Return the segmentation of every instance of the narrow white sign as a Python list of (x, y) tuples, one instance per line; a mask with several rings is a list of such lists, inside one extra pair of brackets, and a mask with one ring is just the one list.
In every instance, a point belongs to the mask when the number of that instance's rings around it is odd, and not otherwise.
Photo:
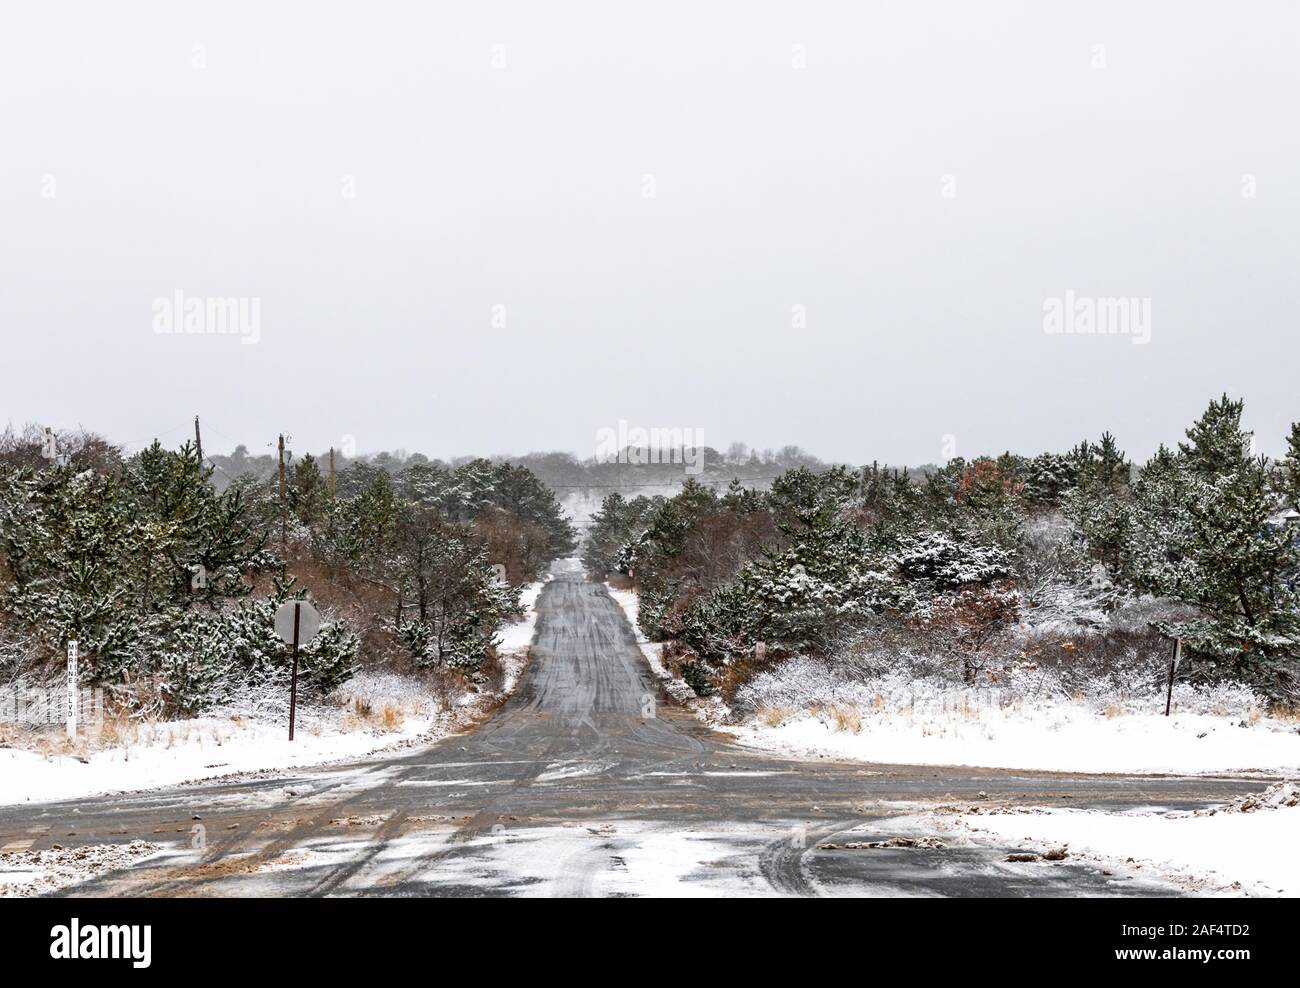
[(67, 654), (68, 658), (66, 700), (66, 727), (69, 738), (75, 739), (77, 730), (78, 696), (78, 660), (79, 656), (77, 640), (69, 640)]

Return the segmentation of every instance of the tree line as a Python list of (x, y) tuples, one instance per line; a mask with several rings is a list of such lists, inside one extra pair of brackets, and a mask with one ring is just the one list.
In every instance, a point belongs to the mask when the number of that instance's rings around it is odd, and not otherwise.
[(243, 473), (220, 486), (192, 443), (166, 450), (157, 442), (130, 457), (105, 439), (84, 431), (57, 436), (58, 459), (51, 459), (41, 430), (30, 427), (0, 434), (0, 672), (8, 678), (53, 673), (70, 639), (79, 642), (84, 685), (103, 686), (125, 710), (169, 716), (194, 715), (241, 689), (285, 680), (288, 648), (273, 634), (272, 617), (280, 602), (310, 594), (330, 618), (300, 656), (303, 688), (325, 693), (364, 665), (379, 665), (482, 683), (495, 658), (496, 633), (503, 623), (519, 616), (519, 591), (554, 559), (574, 551), (574, 535), (553, 493), (524, 467), (475, 459), (453, 469), (416, 462), (394, 473), (356, 462), (339, 473), (332, 487), (311, 455), (289, 461), (282, 493), (279, 478)]
[(640, 594), (639, 622), (650, 639), (669, 642), (681, 673), (701, 692), (735, 683), (760, 665), (789, 654), (830, 655), (865, 636), (941, 656), (966, 683), (993, 681), (1006, 662), (1024, 658), (1026, 633), (1038, 628), (1066, 662), (1080, 635), (1105, 638), (1108, 616), (1138, 600), (1157, 603), (1140, 645), (1153, 654), (1178, 637), (1192, 661), (1189, 675), (1240, 678), (1281, 697), (1296, 698), (1300, 647), (1300, 426), (1292, 425), (1286, 454), (1278, 463), (1252, 454), (1251, 435), (1241, 426), (1243, 404), (1226, 396), (1215, 400), (1175, 447), (1163, 446), (1141, 467), (1131, 463), (1110, 433), (1065, 452), (953, 460), (920, 476), (878, 466), (789, 469), (762, 491), (736, 482), (723, 493), (688, 480), (674, 497), (605, 497), (582, 554), (588, 571), (634, 582)]

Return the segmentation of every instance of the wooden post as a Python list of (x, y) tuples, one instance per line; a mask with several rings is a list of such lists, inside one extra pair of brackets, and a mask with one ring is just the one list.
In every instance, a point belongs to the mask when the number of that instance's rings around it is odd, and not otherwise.
[(281, 558), (285, 559), (287, 552), (287, 518), (286, 495), (285, 446), (284, 434), (280, 434), (278, 440), (279, 476), (279, 492), (281, 523), (280, 528)]
[(198, 459), (201, 468), (203, 463), (203, 452), (201, 439), (199, 415), (196, 415), (194, 420), (195, 438)]
[(331, 500), (335, 500), (336, 494), (335, 467), (335, 452), (332, 446), (329, 451), (328, 478), (328, 492)]

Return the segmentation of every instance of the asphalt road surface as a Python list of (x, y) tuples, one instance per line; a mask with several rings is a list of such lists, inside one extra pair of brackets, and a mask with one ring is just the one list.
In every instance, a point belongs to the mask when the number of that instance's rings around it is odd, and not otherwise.
[(907, 830), (900, 816), (985, 795), (980, 805), (1100, 807), (1198, 807), (1263, 787), (1259, 781), (1057, 774), (795, 760), (738, 747), (664, 700), (622, 612), (603, 587), (576, 574), (560, 574), (542, 592), (532, 661), (512, 699), (476, 729), (441, 742), (342, 766), (32, 806), (0, 807), (0, 843), (31, 839), (33, 849), (146, 839), (164, 845), (164, 853), (68, 890), (63, 894), (156, 896), (495, 895), (938, 895), (942, 896), (1169, 895), (1178, 891), (1159, 882), (1107, 875), (1085, 862), (1006, 864), (1007, 844), (947, 842), (945, 848), (845, 850), (843, 843), (897, 837)]

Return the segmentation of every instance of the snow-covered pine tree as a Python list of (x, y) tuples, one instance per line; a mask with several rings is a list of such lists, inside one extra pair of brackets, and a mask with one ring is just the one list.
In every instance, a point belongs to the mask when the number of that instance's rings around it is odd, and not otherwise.
[(1278, 490), (1285, 506), (1300, 511), (1300, 422), (1291, 424), (1286, 453), (1277, 468)]
[(1249, 675), (1267, 685), (1295, 678), (1300, 657), (1300, 540), (1293, 528), (1270, 523), (1278, 507), (1266, 459), (1250, 457), (1250, 435), (1241, 427), (1242, 402), (1224, 398), (1214, 401), (1191, 429), (1176, 458), (1164, 451), (1142, 474), (1135, 521), (1141, 554), (1136, 568), (1142, 588), (1192, 605), (1203, 615), (1194, 621), (1164, 623), (1160, 629), (1183, 639), (1194, 652), (1231, 664), (1238, 673)]

